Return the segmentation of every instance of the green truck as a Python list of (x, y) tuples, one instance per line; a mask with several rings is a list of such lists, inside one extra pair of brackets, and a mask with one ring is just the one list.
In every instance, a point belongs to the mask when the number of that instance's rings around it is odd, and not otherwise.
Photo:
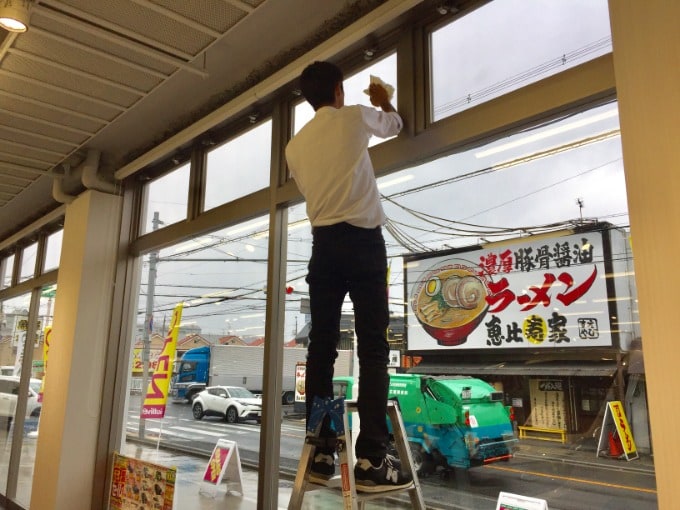
[[(423, 477), (439, 470), (443, 475), (455, 468), (465, 469), (511, 458), (517, 448), (518, 440), (514, 431), (510, 408), (505, 406), (503, 393), (481, 380), (469, 377), (439, 377), (411, 374), (390, 374), (389, 398), (398, 401), (416, 469)], [(335, 395), (352, 399), (353, 377), (335, 377), (334, 382)]]

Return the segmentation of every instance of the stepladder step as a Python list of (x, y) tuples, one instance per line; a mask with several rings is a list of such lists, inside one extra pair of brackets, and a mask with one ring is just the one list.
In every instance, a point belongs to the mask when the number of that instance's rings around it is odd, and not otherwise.
[[(404, 483), (400, 486), (391, 487), (389, 482), (382, 484), (363, 480), (358, 488), (354, 475), (355, 465), (349, 422), (349, 413), (358, 411), (357, 403), (339, 398), (334, 400), (329, 398), (323, 399), (315, 398), (307, 425), (307, 432), (288, 509), (300, 510), (306, 492), (323, 488), (341, 491), (343, 502), (343, 508), (347, 510), (364, 509), (364, 501), (397, 492), (408, 491), (413, 509), (425, 510), (425, 506), (416, 472), (413, 463), (398, 405), (392, 401), (388, 402), (386, 414), (391, 423), (396, 448), (401, 466)], [(327, 476), (327, 466), (321, 463), (329, 459), (317, 455), (318, 447), (323, 453), (334, 450), (339, 462), (339, 474), (333, 469), (333, 476)], [(326, 417), (337, 437), (325, 438), (319, 436), (323, 421)], [(390, 472), (391, 466), (381, 466), (381, 475), (389, 478), (397, 474)], [(311, 468), (315, 463), (315, 456), (318, 456), (316, 466), (318, 471), (324, 471), (321, 476)]]

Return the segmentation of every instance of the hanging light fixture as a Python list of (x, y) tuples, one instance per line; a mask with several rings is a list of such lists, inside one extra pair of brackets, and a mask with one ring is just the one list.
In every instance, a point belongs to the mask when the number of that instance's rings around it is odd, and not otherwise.
[(2, 0), (0, 3), (0, 26), (11, 32), (23, 32), (27, 31), (30, 14), (30, 10), (32, 2), (31, 0)]

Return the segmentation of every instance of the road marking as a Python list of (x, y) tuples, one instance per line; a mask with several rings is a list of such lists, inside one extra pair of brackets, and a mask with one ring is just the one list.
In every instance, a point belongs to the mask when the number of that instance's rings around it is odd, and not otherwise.
[(622, 489), (653, 494), (657, 494), (657, 489), (648, 489), (617, 484), (608, 483), (563, 476), (553, 474), (543, 473), (504, 467), (493, 465), (485, 465), (485, 469), (493, 469), (521, 474), (528, 474), (540, 477), (552, 478), (586, 484), (612, 488)]
[[(185, 432), (198, 433), (203, 435), (207, 435), (217, 437), (223, 437), (227, 435), (223, 432), (217, 432), (207, 431), (200, 429), (184, 427), (176, 426), (172, 426), (171, 429), (180, 431)], [(237, 434), (241, 434), (243, 432), (237, 432)]]

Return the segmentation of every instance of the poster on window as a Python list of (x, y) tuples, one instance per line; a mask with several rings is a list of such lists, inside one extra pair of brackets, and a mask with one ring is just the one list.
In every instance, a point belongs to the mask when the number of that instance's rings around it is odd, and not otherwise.
[(406, 260), (404, 270), (406, 297), (407, 344), (409, 350), (532, 348), (537, 349), (612, 346), (612, 336), (605, 268), (605, 244), (602, 230), (577, 234), (536, 239), (529, 237), (492, 248)]
[(137, 459), (124, 456), (114, 452), (113, 469), (109, 506), (110, 510), (172, 510), (176, 477), (176, 469), (157, 465)]

